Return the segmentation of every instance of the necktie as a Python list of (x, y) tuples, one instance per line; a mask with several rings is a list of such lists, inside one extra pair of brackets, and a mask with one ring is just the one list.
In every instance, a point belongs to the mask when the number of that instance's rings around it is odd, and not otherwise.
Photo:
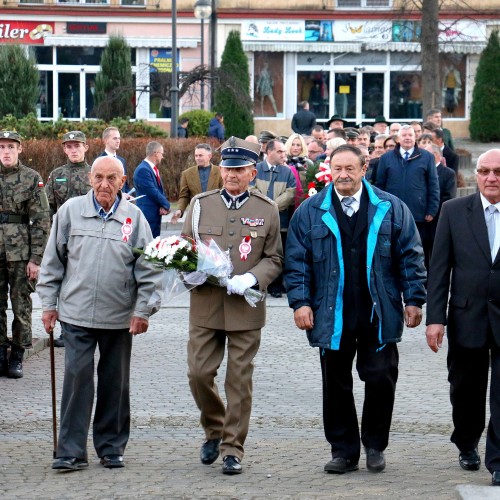
[(155, 175), (157, 179), (158, 184), (161, 185), (161, 180), (158, 168), (156, 167), (158, 166), (154, 166), (153, 168)]
[(355, 197), (343, 197), (341, 201), (342, 208), (345, 214), (349, 217), (353, 216), (354, 210), (351, 205), (355, 201)]
[(497, 207), (495, 205), (491, 205), (486, 208), (486, 222), (491, 253), (492, 261), (495, 260), (496, 255), (498, 251), (498, 245), (499, 244), (495, 245), (496, 233), (496, 218), (498, 211)]
[(409, 152), (407, 151), (405, 151), (404, 156), (404, 161), (407, 162), (409, 157)]

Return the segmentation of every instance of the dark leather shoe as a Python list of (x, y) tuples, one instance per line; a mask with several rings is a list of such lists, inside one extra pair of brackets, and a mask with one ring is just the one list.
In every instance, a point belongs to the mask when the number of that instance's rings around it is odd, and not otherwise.
[(121, 455), (106, 455), (101, 458), (100, 463), (106, 468), (120, 468), (125, 467), (125, 464), (123, 460), (123, 456)]
[(366, 448), (366, 461), (367, 469), (372, 472), (380, 472), (384, 470), (386, 466), (385, 458), (383, 452), (374, 449)]
[(88, 461), (84, 459), (80, 459), (75, 457), (60, 457), (55, 459), (52, 465), (52, 469), (59, 470), (77, 470), (89, 467), (88, 466)]
[(467, 451), (459, 453), (459, 461), (460, 465), (464, 470), (471, 471), (476, 471), (480, 469), (481, 460), (479, 455), (477, 449)]
[(60, 348), (65, 347), (64, 340), (63, 336), (61, 334), (61, 336), (55, 339), (54, 338), (53, 344), (54, 342), (54, 347), (56, 347)]
[(223, 465), (222, 470), (223, 474), (233, 475), (242, 473), (242, 467), (238, 458), (234, 456), (228, 455), (223, 458)]
[(200, 459), (203, 464), (209, 465), (215, 462), (219, 455), (219, 447), (221, 440), (220, 438), (208, 440), (202, 445), (200, 452)]
[(492, 474), (492, 486), (500, 486), (500, 471), (494, 471)]
[(341, 457), (335, 457), (324, 466), (324, 471), (331, 473), (342, 474), (348, 472), (355, 471), (359, 469), (358, 462), (355, 463), (349, 459)]
[(282, 296), (282, 292), (280, 291), (271, 291), (270, 293), (273, 298), (281, 298)]

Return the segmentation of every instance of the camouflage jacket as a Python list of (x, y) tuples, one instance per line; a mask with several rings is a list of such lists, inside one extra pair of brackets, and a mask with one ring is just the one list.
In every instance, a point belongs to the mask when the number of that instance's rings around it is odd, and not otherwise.
[(8, 261), (31, 261), (37, 265), (41, 263), (50, 228), (49, 207), (42, 179), (37, 172), (19, 163), (16, 167), (5, 168), (0, 162), (0, 254)]
[(73, 163), (69, 162), (66, 164), (53, 170), (50, 174), (45, 188), (51, 212), (51, 216), (69, 199), (78, 196), (86, 194), (91, 188), (88, 174), (91, 168), (88, 162), (84, 161), (79, 163)]

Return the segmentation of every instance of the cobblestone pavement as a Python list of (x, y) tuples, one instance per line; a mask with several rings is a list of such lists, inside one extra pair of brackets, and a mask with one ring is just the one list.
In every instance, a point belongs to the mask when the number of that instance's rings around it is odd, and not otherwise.
[[(149, 332), (134, 339), (132, 370), (132, 431), (125, 457), (126, 469), (107, 470), (100, 466), (89, 440), (90, 469), (68, 473), (59, 473), (50, 469), (53, 449), (52, 438), (49, 348), (31, 355), (25, 364), (25, 377), (18, 380), (0, 378), (0, 499), (47, 499), (263, 498), (290, 499), (343, 498), (442, 499), (456, 498), (457, 485), (474, 485), (488, 487), (491, 477), (485, 469), (467, 473), (459, 467), (455, 448), (449, 441), (451, 418), (446, 371), (446, 347), (437, 356), (426, 347), (423, 327), (405, 333), (400, 349), (400, 372), (390, 445), (386, 452), (387, 470), (379, 474), (368, 473), (362, 456), (359, 471), (340, 476), (323, 473), (323, 466), (330, 458), (321, 423), (321, 378), (317, 350), (309, 347), (302, 332), (296, 329), (285, 299), (269, 299), (267, 325), (263, 332), (261, 348), (255, 362), (254, 404), (249, 436), (245, 446), (244, 473), (239, 476), (222, 476), (220, 459), (211, 466), (203, 466), (198, 459), (203, 433), (198, 423), (199, 415), (191, 396), (186, 376), (187, 296), (165, 306), (152, 320)], [(64, 349), (56, 349), (57, 400), (59, 408)], [(34, 335), (43, 338), (39, 309), (34, 309)], [(363, 388), (355, 376), (356, 400), (361, 401)], [(479, 451), (484, 454), (483, 440)]]

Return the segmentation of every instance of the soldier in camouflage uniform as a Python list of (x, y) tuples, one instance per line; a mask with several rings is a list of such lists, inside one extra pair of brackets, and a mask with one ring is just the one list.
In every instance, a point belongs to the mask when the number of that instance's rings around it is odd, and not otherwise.
[[(50, 227), (49, 207), (42, 179), (37, 172), (21, 164), (18, 157), (22, 150), (20, 135), (10, 131), (0, 131), (0, 309), (0, 375), (18, 379), (23, 376), (22, 362), (25, 349), (32, 346), (32, 303), (30, 294), (34, 289)], [(7, 311), (9, 289), (14, 319), (12, 325), (12, 342), (9, 342), (7, 334)], [(6, 354), (10, 343), (10, 358)]]
[[(64, 203), (69, 199), (77, 196), (84, 195), (91, 189), (89, 177), (91, 166), (85, 161), (85, 154), (90, 147), (86, 144), (86, 137), (84, 133), (80, 131), (72, 131), (64, 134), (62, 143), (64, 152), (68, 158), (68, 163), (55, 169), (51, 172), (47, 181), (46, 191), (52, 217), (60, 207)], [(55, 347), (64, 347), (63, 333), (60, 337), (54, 340)]]

